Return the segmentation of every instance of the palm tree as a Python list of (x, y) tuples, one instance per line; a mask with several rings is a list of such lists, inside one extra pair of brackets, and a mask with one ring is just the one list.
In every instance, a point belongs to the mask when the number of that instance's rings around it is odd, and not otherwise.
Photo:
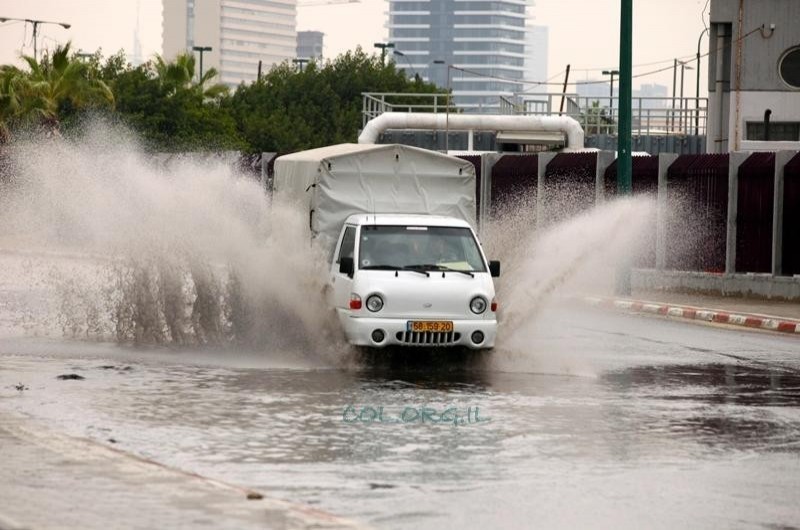
[(218, 71), (214, 68), (210, 68), (204, 72), (201, 78), (195, 82), (195, 70), (196, 60), (192, 53), (179, 54), (173, 62), (166, 62), (162, 56), (156, 55), (152, 63), (152, 70), (166, 90), (168, 95), (173, 95), (179, 90), (190, 90), (195, 91), (205, 99), (213, 100), (227, 94), (229, 90), (227, 86), (221, 83), (216, 83), (206, 86), (212, 79), (218, 75)]
[(60, 124), (59, 116), (65, 108), (80, 109), (113, 106), (114, 98), (110, 89), (103, 81), (94, 78), (90, 75), (88, 65), (71, 52), (71, 42), (62, 46), (58, 46), (49, 54), (45, 54), (39, 62), (31, 56), (22, 56), (28, 67), (28, 71), (9, 65), (0, 66), (0, 136), (4, 132), (7, 138), (10, 129), (16, 126), (31, 123), (43, 126), (50, 132), (58, 131)]

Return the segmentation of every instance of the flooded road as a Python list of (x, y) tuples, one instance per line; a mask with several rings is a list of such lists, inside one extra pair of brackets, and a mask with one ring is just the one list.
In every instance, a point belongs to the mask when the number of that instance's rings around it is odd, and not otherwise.
[[(47, 421), (51, 426), (180, 468), (263, 491), (271, 496), (302, 502), (382, 528), (725, 527), (788, 528), (800, 526), (800, 344), (796, 338), (686, 324), (663, 319), (609, 314), (569, 306), (547, 311), (515, 339), (520, 348), (467, 361), (444, 358), (414, 362), (367, 362), (345, 369), (299, 367), (274, 351), (255, 354), (134, 349), (102, 344), (10, 338), (0, 341), (0, 408)], [(76, 374), (85, 379), (59, 380), (57, 375)]]

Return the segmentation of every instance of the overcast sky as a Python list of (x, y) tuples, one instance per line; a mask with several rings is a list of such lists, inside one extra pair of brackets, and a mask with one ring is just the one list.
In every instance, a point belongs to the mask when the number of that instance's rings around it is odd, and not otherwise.
[[(39, 47), (49, 47), (71, 39), (75, 47), (89, 52), (101, 47), (107, 55), (122, 48), (132, 54), (138, 6), (141, 44), (145, 58), (161, 51), (161, 0), (30, 0), (0, 0), (0, 17), (35, 18), (72, 24), (68, 31), (56, 25), (41, 25)], [(566, 64), (571, 64), (573, 80), (599, 79), (601, 70), (618, 67), (619, 0), (536, 0), (533, 11), (535, 23), (550, 27), (549, 58), (549, 75), (562, 82)], [(634, 68), (634, 75), (669, 66), (664, 73), (634, 79), (634, 88), (643, 83), (655, 82), (672, 87), (672, 58), (695, 57), (698, 37), (704, 28), (701, 14), (707, 0), (634, 0), (634, 65), (648, 65)], [(330, 57), (359, 45), (371, 50), (374, 42), (387, 39), (388, 31), (385, 26), (388, 3), (383, 0), (361, 0), (360, 3), (299, 7), (298, 30), (321, 30), (326, 34), (325, 53)], [(21, 53), (32, 54), (31, 27), (23, 23), (7, 22), (0, 25), (0, 63), (14, 62)], [(695, 71), (687, 72), (686, 95), (694, 95)], [(707, 48), (707, 40), (703, 38), (703, 54)], [(701, 74), (705, 76), (705, 58)]]

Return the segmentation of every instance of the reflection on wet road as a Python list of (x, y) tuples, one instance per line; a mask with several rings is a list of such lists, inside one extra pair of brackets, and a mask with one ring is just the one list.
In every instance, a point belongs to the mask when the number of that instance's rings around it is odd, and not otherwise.
[[(118, 447), (171, 464), (389, 528), (494, 527), (792, 527), (800, 523), (800, 343), (795, 338), (717, 329), (642, 317), (588, 314), (582, 322), (565, 325), (554, 316), (542, 320), (517, 339), (520, 353), (499, 352), (461, 364), (448, 359), (423, 363), (371, 362), (350, 370), (281, 368), (272, 366), (219, 367), (225, 362), (194, 364), (186, 353), (145, 357), (111, 348), (98, 355), (30, 355), (23, 346), (0, 345), (0, 406), (50, 420), (71, 433), (118, 441)], [(56, 381), (62, 373), (81, 373), (83, 381)], [(30, 389), (20, 393), (10, 386), (23, 381)]]

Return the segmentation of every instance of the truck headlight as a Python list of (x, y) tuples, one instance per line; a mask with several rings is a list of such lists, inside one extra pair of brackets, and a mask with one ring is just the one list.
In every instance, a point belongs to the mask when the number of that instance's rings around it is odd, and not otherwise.
[(477, 296), (471, 300), (470, 305), (470, 309), (473, 313), (478, 314), (482, 314), (487, 308), (487, 302), (483, 297)]
[(383, 308), (384, 304), (383, 299), (378, 295), (372, 295), (367, 298), (366, 302), (366, 306), (369, 311), (374, 312), (378, 312)]

